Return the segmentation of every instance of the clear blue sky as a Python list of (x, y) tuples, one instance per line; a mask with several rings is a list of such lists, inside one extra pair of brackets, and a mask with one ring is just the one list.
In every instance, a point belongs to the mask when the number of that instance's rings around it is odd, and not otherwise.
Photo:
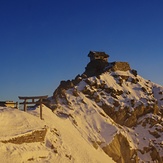
[(109, 61), (125, 61), (129, 62), (131, 67), (137, 70), (139, 75), (163, 86), (163, 76), (162, 72), (163, 68), (163, 0), (75, 0), (0, 0), (0, 70), (1, 74), (0, 81), (0, 100), (18, 100), (19, 95), (25, 95), (29, 96), (36, 95), (47, 95), (51, 96), (53, 92), (57, 87), (61, 80), (73, 79), (78, 74), (83, 73), (89, 60), (87, 56), (90, 50), (104, 51), (110, 55)]

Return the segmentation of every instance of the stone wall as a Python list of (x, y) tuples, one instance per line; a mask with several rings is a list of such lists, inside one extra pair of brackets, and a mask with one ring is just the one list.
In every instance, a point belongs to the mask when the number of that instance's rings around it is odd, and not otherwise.
[(15, 137), (13, 137), (7, 140), (1, 140), (0, 142), (5, 143), (11, 143), (18, 144), (27, 143), (40, 142), (44, 141), (46, 135), (47, 129), (45, 128), (42, 129), (33, 131), (20, 135), (19, 135)]

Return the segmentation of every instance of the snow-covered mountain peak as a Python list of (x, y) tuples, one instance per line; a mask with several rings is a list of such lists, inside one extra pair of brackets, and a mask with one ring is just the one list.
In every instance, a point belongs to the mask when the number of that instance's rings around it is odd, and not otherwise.
[(0, 127), (2, 131), (0, 134), (0, 153), (1, 161), (7, 163), (12, 162), (16, 163), (23, 162), (47, 162), (70, 163), (110, 163), (114, 162), (119, 163), (141, 163), (150, 162), (163, 163), (163, 87), (139, 76), (136, 70), (131, 69), (130, 65), (126, 62), (115, 62), (109, 63), (108, 60), (109, 55), (103, 52), (92, 51), (88, 54), (90, 60), (83, 74), (76, 76), (74, 80), (62, 81), (51, 97), (44, 101), (43, 112), (43, 120), (39, 119), (40, 107), (36, 106), (25, 112), (15, 109), (0, 107), (0, 117), (1, 123)]
[[(82, 75), (78, 75), (74, 80), (62, 81), (58, 88), (54, 92), (53, 96), (49, 105), (56, 114), (61, 117), (66, 117), (72, 120), (72, 121), (78, 130), (87, 133), (86, 139), (94, 143), (95, 146), (100, 148), (117, 162), (127, 162), (131, 160), (134, 162), (149, 161), (154, 160), (159, 162), (163, 161), (162, 145), (163, 119), (163, 87), (148, 80), (138, 75), (136, 70), (132, 70), (127, 62), (116, 62), (110, 63), (100, 60), (93, 60), (87, 65), (86, 70)], [(115, 148), (115, 145), (119, 147), (119, 154)], [(98, 64), (102, 64), (101, 68)], [(122, 152), (126, 149), (126, 153)], [(127, 145), (129, 149), (127, 150)]]

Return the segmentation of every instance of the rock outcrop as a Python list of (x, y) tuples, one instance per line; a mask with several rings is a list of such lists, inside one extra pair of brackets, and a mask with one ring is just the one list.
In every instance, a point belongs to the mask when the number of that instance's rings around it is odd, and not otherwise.
[(86, 77), (97, 76), (107, 71), (126, 71), (131, 70), (129, 63), (125, 62), (114, 62), (108, 63), (107, 61), (101, 60), (92, 60), (94, 61), (90, 61), (87, 65), (85, 69), (85, 70), (84, 74), (88, 76)]
[[(69, 115), (66, 117), (71, 117), (73, 123), (78, 126), (77, 120), (75, 120), (76, 115), (73, 115), (73, 111), (79, 114), (80, 110), (84, 111), (84, 109), (92, 109), (94, 113), (96, 108), (101, 109), (100, 115), (107, 119), (107, 117), (113, 119), (112, 125), (115, 124), (119, 131), (114, 136), (109, 143), (104, 141), (101, 144), (100, 141), (92, 140), (94, 147), (103, 149), (106, 154), (113, 158), (113, 160), (119, 163), (132, 162), (136, 163), (141, 162), (155, 161), (161, 163), (163, 160), (163, 147), (161, 139), (163, 136), (163, 97), (163, 87), (143, 78), (139, 76), (136, 70), (131, 69), (129, 64), (126, 62), (114, 62), (110, 63), (105, 60), (95, 59), (89, 62), (85, 69), (85, 72), (80, 76), (79, 74), (74, 80), (63, 82), (60, 85), (54, 92), (51, 104), (55, 105), (55, 109), (52, 110), (57, 113), (61, 113), (64, 115)], [(100, 129), (98, 129), (99, 139), (103, 136)], [(98, 128), (98, 124), (91, 124)], [(144, 133), (141, 135), (142, 130)], [(121, 134), (124, 132), (125, 130), (125, 134)]]
[(90, 61), (86, 67), (85, 70), (84, 75), (85, 73), (88, 77), (95, 76), (102, 74), (105, 70), (106, 67), (109, 66), (109, 63), (103, 60), (92, 60), (94, 61)]
[(111, 64), (110, 62), (110, 67), (112, 71), (119, 71), (117, 70), (122, 71), (126, 71), (131, 70), (130, 66), (128, 62), (112, 62)]
[(137, 150), (133, 149), (132, 148), (129, 143), (125, 136), (124, 136), (121, 134), (116, 134), (112, 142), (108, 145), (104, 147), (103, 148), (103, 149), (107, 155), (108, 154), (111, 158), (112, 157), (115, 162), (118, 163), (138, 163), (138, 161)]

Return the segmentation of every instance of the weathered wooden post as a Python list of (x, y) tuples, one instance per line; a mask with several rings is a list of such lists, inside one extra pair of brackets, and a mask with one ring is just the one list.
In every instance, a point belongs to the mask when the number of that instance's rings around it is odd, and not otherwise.
[(16, 102), (16, 106), (14, 106), (18, 109), (19, 109), (18, 102)]
[(40, 119), (44, 119), (42, 117), (42, 98), (40, 98)]
[(24, 110), (26, 113), (27, 109), (26, 102), (27, 99), (25, 97), (24, 102)]

